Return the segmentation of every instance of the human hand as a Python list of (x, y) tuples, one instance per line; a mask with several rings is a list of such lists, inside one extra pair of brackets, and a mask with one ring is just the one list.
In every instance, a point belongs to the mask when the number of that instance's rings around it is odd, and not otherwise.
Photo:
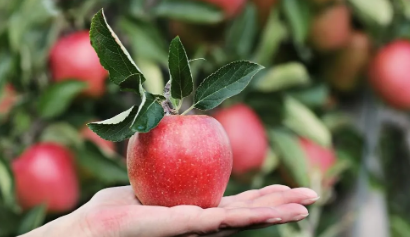
[(315, 192), (306, 188), (291, 189), (281, 185), (272, 185), (259, 190), (252, 190), (236, 195), (222, 198), (221, 202), (218, 207), (205, 209), (195, 206), (176, 206), (171, 208), (158, 206), (144, 206), (139, 202), (130, 186), (118, 187), (101, 190), (87, 203), (76, 211), (30, 233), (26, 236), (50, 236), (77, 236), (92, 237), (96, 236), (103, 237), (120, 237), (133, 236), (138, 237), (205, 236), (211, 236), (215, 237), (228, 236), (245, 229), (269, 227), (267, 226), (301, 220), (308, 216), (308, 210), (302, 205), (311, 205), (319, 198)]

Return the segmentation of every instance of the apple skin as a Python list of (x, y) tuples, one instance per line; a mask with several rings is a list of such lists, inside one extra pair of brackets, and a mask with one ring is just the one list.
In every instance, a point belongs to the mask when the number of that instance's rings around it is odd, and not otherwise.
[(76, 79), (81, 81), (85, 81), (88, 85), (83, 94), (87, 96), (97, 98), (102, 96), (105, 92), (105, 81), (108, 75), (108, 72), (101, 65), (97, 55), (90, 43), (89, 32), (87, 31), (79, 31), (63, 37), (57, 41), (51, 50), (49, 60), (50, 68), (54, 82), (58, 82), (70, 79)]
[(4, 86), (3, 93), (0, 94), (0, 114), (7, 114), (14, 105), (16, 102), (17, 97), (17, 93), (16, 92), (11, 84), (7, 84)]
[(349, 40), (350, 35), (351, 31), (350, 18), (350, 12), (347, 6), (343, 4), (338, 4), (338, 5), (329, 7), (324, 10), (314, 17), (310, 31), (309, 37), (309, 41), (313, 48), (321, 52), (333, 51), (341, 48), (346, 45)]
[(105, 140), (99, 136), (86, 126), (84, 126), (80, 131), (81, 136), (85, 139), (86, 139), (94, 143), (101, 149), (108, 154), (113, 154), (115, 151), (115, 145), (113, 142)]
[(409, 91), (410, 85), (410, 42), (406, 40), (397, 40), (388, 44), (378, 51), (371, 64), (369, 74), (369, 80), (376, 92), (390, 105), (398, 109), (410, 109), (410, 95)]
[[(332, 168), (336, 163), (337, 159), (333, 150), (329, 148), (323, 147), (316, 143), (312, 141), (305, 138), (299, 138), (299, 142), (302, 149), (307, 159), (308, 168), (310, 172), (314, 172), (314, 170), (318, 170), (320, 173), (322, 178), (325, 177), (328, 170)], [(335, 182), (335, 178), (325, 178), (322, 182), (323, 186), (328, 187), (332, 186)]]
[(246, 3), (246, 0), (199, 0), (200, 1), (206, 2), (214, 5), (222, 9), (227, 17), (232, 17), (236, 15), (242, 10)]
[(74, 208), (77, 203), (79, 196), (79, 191), (77, 178), (74, 165), (74, 158), (70, 151), (57, 143), (47, 143), (39, 143), (30, 147), (18, 158), (12, 161), (12, 168), (16, 181), (16, 191), (20, 205), (25, 209), (29, 209), (37, 205), (45, 203), (47, 206), (47, 211), (52, 213), (65, 212)]
[(332, 85), (336, 89), (342, 92), (349, 92), (354, 90), (358, 86), (359, 82), (360, 74), (364, 72), (367, 66), (370, 59), (371, 47), (371, 43), (369, 37), (365, 34), (356, 30), (352, 34), (347, 45), (334, 55), (334, 57), (325, 63), (325, 77)]
[(218, 206), (225, 190), (232, 170), (232, 152), (229, 140), (223, 128), (218, 121), (211, 117), (203, 115), (192, 115), (186, 116), (170, 115), (164, 117), (156, 128), (147, 133), (138, 133), (131, 137), (128, 144), (127, 157), (127, 165), (130, 182), (137, 198), (145, 205), (155, 205), (171, 207), (178, 205), (194, 205), (204, 208), (209, 208)]
[(223, 126), (229, 138), (233, 153), (233, 170), (232, 172), (236, 177), (252, 171), (259, 170), (262, 166), (265, 160), (268, 149), (268, 142), (262, 122), (253, 110), (244, 104), (238, 104), (231, 107), (217, 111), (214, 116)]

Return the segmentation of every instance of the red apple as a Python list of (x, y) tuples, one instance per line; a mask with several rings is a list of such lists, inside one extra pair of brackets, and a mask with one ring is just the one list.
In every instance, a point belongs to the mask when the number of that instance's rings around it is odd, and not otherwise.
[(357, 31), (352, 33), (352, 34), (347, 45), (338, 52), (329, 60), (325, 64), (325, 78), (331, 83), (333, 87), (341, 91), (347, 92), (355, 89), (359, 83), (360, 75), (364, 72), (370, 58), (371, 45), (369, 37), (365, 34)]
[(246, 0), (199, 0), (201, 1), (209, 3), (214, 5), (222, 9), (227, 17), (232, 17), (238, 14), (246, 4)]
[(59, 39), (53, 47), (50, 53), (50, 68), (53, 78), (53, 80), (57, 82), (69, 79), (75, 79), (84, 81), (88, 84), (88, 88), (84, 92), (85, 95), (92, 97), (99, 97), (103, 95), (105, 91), (105, 80), (107, 77), (108, 73), (101, 65), (97, 55), (90, 43), (89, 32), (87, 31), (79, 31), (81, 32), (76, 32)]
[(227, 185), (232, 168), (232, 153), (228, 138), (222, 126), (212, 117), (201, 115), (182, 116), (178, 115), (170, 115), (163, 118), (157, 127), (146, 133), (138, 133), (131, 137), (128, 144), (127, 159), (127, 165), (130, 182), (137, 197), (144, 205), (174, 206), (179, 205), (195, 205), (205, 208), (215, 207), (219, 204)]
[(334, 153), (333, 149), (323, 147), (317, 144), (312, 141), (305, 138), (299, 138), (299, 142), (304, 153), (307, 159), (308, 168), (311, 174), (316, 171), (319, 171), (323, 180), (323, 184), (326, 188), (330, 186), (335, 182), (335, 178), (325, 178), (327, 173), (336, 163), (337, 159)]
[(106, 140), (102, 138), (95, 133), (86, 126), (85, 126), (81, 129), (80, 133), (82, 137), (96, 144), (97, 146), (108, 154), (113, 154), (115, 151), (115, 145), (113, 142), (109, 141)]
[(312, 23), (309, 38), (309, 40), (313, 48), (319, 51), (330, 51), (335, 50), (341, 48), (346, 45), (349, 40), (350, 35), (351, 31), (350, 20), (350, 14), (349, 10), (347, 6), (343, 4), (338, 4), (338, 5), (329, 7), (325, 9), (315, 16)]
[(369, 77), (371, 83), (374, 88), (383, 99), (391, 105), (399, 109), (410, 109), (410, 42), (407, 40), (396, 40), (380, 49), (374, 59), (370, 67)]
[(257, 9), (258, 13), (259, 22), (263, 25), (265, 24), (273, 7), (280, 1), (278, 0), (253, 0), (254, 3)]
[(30, 147), (18, 158), (13, 160), (12, 167), (16, 182), (16, 186), (17, 196), (20, 204), (25, 210), (41, 204), (46, 204), (48, 212), (63, 212), (71, 210), (76, 204), (78, 200), (79, 194), (78, 184), (74, 164), (74, 158), (70, 151), (60, 145), (53, 143), (39, 143)]
[(7, 114), (16, 102), (17, 94), (11, 84), (6, 84), (4, 88), (2, 93), (0, 95), (0, 114)]
[(233, 155), (233, 174), (238, 176), (247, 172), (260, 169), (264, 162), (268, 149), (268, 143), (265, 131), (262, 123), (254, 111), (244, 104), (238, 104), (229, 108), (222, 109), (214, 114), (214, 116), (222, 125), (227, 133), (232, 147)]

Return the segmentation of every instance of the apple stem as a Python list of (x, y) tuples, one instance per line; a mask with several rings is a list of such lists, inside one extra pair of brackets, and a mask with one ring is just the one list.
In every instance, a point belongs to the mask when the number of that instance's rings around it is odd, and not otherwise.
[(171, 84), (169, 80), (168, 82), (164, 88), (164, 97), (166, 98), (161, 104), (164, 110), (166, 115), (177, 115), (179, 110), (174, 108), (172, 103), (170, 99), (171, 98), (171, 94), (170, 90), (171, 88)]
[(190, 107), (180, 115), (185, 115), (189, 113), (193, 108), (194, 110), (194, 106), (196, 105), (193, 105)]

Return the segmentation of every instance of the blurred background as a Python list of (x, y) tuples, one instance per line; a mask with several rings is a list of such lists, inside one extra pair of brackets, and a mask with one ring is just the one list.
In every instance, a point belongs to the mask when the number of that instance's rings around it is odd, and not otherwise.
[(107, 19), (147, 78), (146, 89), (153, 93), (161, 93), (165, 84), (169, 79), (167, 65), (168, 43), (178, 34), (187, 49), (188, 57), (196, 60), (191, 65), (196, 85), (221, 66), (235, 60), (252, 60), (266, 67), (241, 94), (230, 99), (208, 114), (216, 117), (224, 126), (231, 141), (234, 155), (233, 173), (225, 195), (273, 184), (311, 187), (321, 195), (319, 202), (309, 208), (310, 216), (301, 222), (242, 232), (235, 236), (264, 237), (326, 237), (351, 236), (400, 237), (409, 236), (410, 230), (410, 118), (407, 111), (410, 107), (410, 1), (406, 0), (125, 0), (66, 0), (0, 0), (0, 236), (13, 236), (27, 232), (75, 209), (89, 200), (98, 190), (108, 187), (129, 184), (125, 165), (126, 142), (114, 143), (103, 140), (88, 129), (86, 123), (110, 118), (137, 103), (140, 99), (133, 94), (122, 92), (109, 79), (90, 44), (88, 33), (92, 17), (99, 9), (104, 8)]

